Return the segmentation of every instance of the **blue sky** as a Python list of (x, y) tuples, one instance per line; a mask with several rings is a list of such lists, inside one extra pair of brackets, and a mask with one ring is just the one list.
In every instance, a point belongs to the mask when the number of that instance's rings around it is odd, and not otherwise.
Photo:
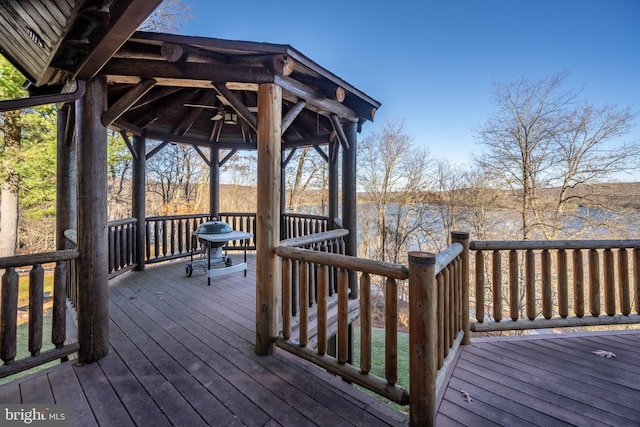
[[(524, 76), (533, 81), (571, 69), (565, 89), (584, 88), (583, 97), (598, 106), (607, 103), (631, 107), (635, 112), (640, 112), (640, 0), (485, 0), (397, 1), (375, 2), (370, 0), (309, 2), (305, 1), (235, 1), (225, 4), (208, 0), (185, 0), (192, 8), (193, 19), (180, 31), (184, 34), (228, 39), (287, 44), (382, 103), (374, 122), (365, 124), (360, 138), (380, 128), (388, 120), (403, 120), (416, 145), (425, 145), (433, 155), (461, 163), (470, 162), (473, 153), (481, 149), (473, 139), (473, 130), (481, 127), (494, 109), (491, 98), (493, 81), (508, 82)], [(633, 131), (624, 140), (640, 140), (640, 116)]]

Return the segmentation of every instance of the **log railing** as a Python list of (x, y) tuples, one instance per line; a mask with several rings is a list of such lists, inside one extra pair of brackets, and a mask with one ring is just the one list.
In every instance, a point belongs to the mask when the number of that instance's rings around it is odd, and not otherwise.
[(145, 257), (146, 263), (154, 263), (184, 257), (190, 255), (192, 249), (192, 233), (198, 226), (204, 222), (210, 221), (212, 217), (206, 214), (194, 214), (192, 215), (164, 216), (149, 217), (145, 219), (146, 234), (145, 247), (146, 252)]
[(489, 331), (630, 324), (640, 322), (640, 240), (575, 240), (567, 241), (471, 241), (471, 248), (475, 253), (475, 300), (471, 311), (475, 313), (475, 320), (471, 324), (471, 331)]
[[(65, 345), (66, 335), (67, 263), (79, 257), (77, 250), (60, 250), (53, 252), (0, 258), (0, 270), (4, 270), (0, 305), (0, 358), (5, 363), (0, 368), (0, 378), (20, 372), (67, 356), (78, 351), (79, 345), (75, 343)], [(18, 343), (18, 329), (19, 279), (18, 269), (28, 268), (28, 339), (26, 343)], [(54, 264), (54, 275), (51, 316), (52, 320), (51, 345), (44, 345), (44, 309), (45, 305), (44, 290), (44, 264)], [(28, 350), (29, 356), (19, 358), (18, 350), (21, 345), (25, 347), (20, 350)]]
[(329, 221), (327, 217), (315, 215), (301, 214), (286, 213), (282, 214), (281, 235), (281, 240), (289, 239), (327, 231), (329, 230)]
[(454, 232), (452, 236), (452, 245), (438, 255), (422, 252), (409, 252), (409, 306), (410, 330), (409, 334), (410, 392), (410, 426), (435, 426), (436, 409), (445, 387), (445, 380), (455, 358), (460, 345), (469, 343), (469, 318), (468, 314), (469, 284), (468, 278), (469, 264), (469, 234)]
[[(408, 392), (397, 384), (397, 312), (393, 303), (387, 309), (387, 333), (385, 379), (371, 374), (371, 318), (370, 287), (372, 275), (383, 276), (386, 281), (387, 300), (394, 302), (397, 298), (397, 281), (408, 278), (408, 269), (402, 265), (378, 262), (340, 254), (333, 254), (326, 251), (327, 243), (342, 239), (348, 232), (344, 230), (333, 230), (328, 232), (282, 241), (275, 251), (282, 259), (282, 336), (276, 340), (277, 345), (314, 363), (327, 370), (401, 404), (408, 404)], [(349, 328), (359, 308), (361, 335), (361, 347), (360, 368), (351, 364), (349, 358), (350, 351)], [(348, 270), (360, 272), (361, 300), (349, 300)], [(291, 310), (292, 284), (299, 283), (299, 297), (298, 334), (294, 335), (294, 317)], [(336, 319), (331, 319), (330, 308), (333, 301), (329, 296), (330, 268), (335, 269), (337, 284), (335, 302), (337, 308)], [(316, 270), (317, 302), (314, 307), (309, 298), (309, 273)], [(335, 334), (337, 339), (336, 357), (330, 355), (332, 349), (328, 349), (328, 339)], [(316, 310), (316, 321), (310, 321), (310, 305)], [(300, 264), (297, 273), (292, 266), (295, 261)]]
[(108, 264), (109, 278), (112, 278), (127, 271), (134, 269), (137, 265), (135, 261), (137, 218), (129, 218), (115, 221), (109, 221), (107, 226), (109, 250), (109, 257)]

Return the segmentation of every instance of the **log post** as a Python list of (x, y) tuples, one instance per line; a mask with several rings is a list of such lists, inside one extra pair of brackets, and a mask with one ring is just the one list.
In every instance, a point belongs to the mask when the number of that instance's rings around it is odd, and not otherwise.
[(218, 217), (220, 212), (219, 204), (220, 188), (220, 171), (219, 148), (212, 147), (210, 150), (210, 186), (209, 191), (210, 203), (209, 212), (212, 217)]
[(278, 260), (273, 249), (278, 245), (280, 234), (280, 190), (282, 89), (275, 84), (265, 83), (259, 86), (258, 95), (258, 129), (257, 134), (258, 156), (257, 206), (256, 233), (258, 237), (256, 241), (256, 339), (255, 352), (260, 355), (268, 355), (275, 351), (275, 338), (278, 333), (278, 305), (277, 301), (278, 287)]
[(78, 339), (80, 347), (78, 357), (80, 363), (95, 362), (109, 353), (108, 280), (107, 211), (107, 131), (101, 123), (100, 118), (106, 104), (106, 80), (100, 77), (92, 80), (87, 83), (85, 96), (76, 102), (77, 150), (78, 184), (77, 188), (78, 206), (78, 220), (77, 235), (79, 256), (78, 263), (79, 288), (78, 293)]
[[(356, 150), (357, 146), (357, 124), (352, 122), (347, 122), (343, 126), (349, 145), (348, 149), (343, 151), (343, 199), (342, 203), (343, 215), (343, 227), (349, 230), (349, 235), (345, 237), (345, 255), (357, 256), (357, 218), (356, 214), (357, 192), (356, 161), (357, 154)], [(357, 275), (355, 271), (349, 271), (349, 298), (354, 299), (358, 298)]]
[(56, 203), (56, 248), (59, 250), (65, 250), (66, 239), (63, 232), (68, 229), (76, 230), (77, 226), (76, 181), (76, 158), (75, 129), (75, 107), (73, 103), (68, 103), (59, 108), (57, 114), (57, 176)]
[(470, 275), (469, 271), (470, 261), (470, 250), (469, 252), (470, 243), (469, 232), (452, 232), (451, 235), (453, 243), (460, 243), (463, 247), (463, 251), (461, 255), (462, 267), (462, 310), (462, 328), (464, 332), (464, 337), (462, 341), (462, 345), (468, 345), (470, 342), (470, 332), (469, 328), (470, 318), (470, 312), (469, 308), (470, 302)]
[(329, 230), (337, 228), (337, 226), (334, 222), (334, 219), (338, 217), (339, 213), (339, 170), (337, 156), (339, 149), (339, 145), (337, 141), (331, 141), (329, 144), (328, 177), (328, 213), (329, 221), (328, 228)]
[(135, 136), (133, 141), (136, 154), (133, 160), (132, 171), (132, 214), (137, 220), (136, 228), (135, 257), (134, 261), (136, 264), (135, 270), (140, 271), (144, 271), (145, 267), (145, 249), (146, 227), (145, 223), (146, 213), (146, 198), (145, 194), (146, 178), (146, 142), (145, 137)]
[(97, 78), (88, 82), (85, 96), (76, 102), (78, 145), (77, 149), (78, 175), (78, 248), (80, 255), (78, 259), (78, 339), (80, 346), (77, 357), (81, 363), (93, 362), (107, 355), (109, 347), (108, 278), (107, 216), (107, 131), (100, 121), (106, 102), (106, 82), (104, 78)]
[(409, 333), (410, 375), (410, 426), (435, 426), (436, 404), (436, 385), (438, 354), (437, 317), (437, 284), (435, 271), (436, 265), (436, 256), (430, 253), (422, 252), (410, 252), (408, 256), (409, 266), (409, 316), (411, 320)]

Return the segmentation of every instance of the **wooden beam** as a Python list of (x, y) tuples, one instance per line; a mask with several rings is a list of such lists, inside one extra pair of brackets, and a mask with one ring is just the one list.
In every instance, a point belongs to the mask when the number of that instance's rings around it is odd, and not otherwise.
[(148, 153), (145, 156), (145, 160), (148, 160), (154, 156), (158, 152), (172, 141), (170, 140), (165, 140), (157, 146)]
[(215, 88), (221, 96), (223, 96), (239, 115), (255, 130), (257, 130), (257, 121), (256, 117), (244, 104), (237, 96), (222, 83), (214, 83)]
[(205, 66), (198, 63), (169, 63), (162, 61), (136, 60), (116, 58), (111, 60), (104, 68), (103, 73), (110, 76), (125, 76), (143, 78), (152, 78), (156, 80), (167, 78), (181, 80), (190, 80), (223, 83), (230, 81), (239, 81), (251, 83), (266, 83), (273, 82), (274, 74), (266, 69), (239, 65), (212, 63)]
[(120, 133), (131, 154), (132, 154), (133, 160), (138, 160), (139, 156), (138, 152), (132, 143), (126, 132), (121, 131)]
[(239, 150), (236, 149), (232, 149), (229, 153), (228, 152), (222, 160), (220, 160), (219, 165), (222, 166)]
[(243, 65), (255, 67), (264, 67), (273, 73), (285, 76), (289, 76), (293, 72), (294, 62), (287, 54), (279, 54), (277, 55), (245, 55), (231, 58), (230, 63), (236, 65)]
[(274, 82), (288, 92), (306, 101), (309, 106), (314, 106), (325, 115), (334, 114), (343, 119), (354, 122), (358, 122), (358, 116), (353, 110), (338, 102), (327, 98), (320, 92), (292, 78), (288, 77), (280, 76), (276, 74), (274, 76)]
[[(284, 160), (282, 162), (282, 168), (286, 168), (286, 167), (290, 161), (297, 150), (297, 148), (295, 147), (291, 149), (291, 150)], [(284, 150), (283, 151), (284, 153)]]
[(111, 3), (116, 7), (111, 7), (110, 12), (110, 27), (100, 32), (99, 40), (92, 40), (92, 51), (82, 61), (75, 73), (74, 78), (82, 80), (89, 80), (97, 74), (107, 62), (129, 38), (142, 23), (156, 8), (163, 0), (149, 0), (147, 1), (139, 1), (117, 2)]
[(156, 81), (152, 79), (144, 79), (134, 87), (112, 104), (110, 108), (102, 114), (101, 119), (104, 126), (108, 127), (138, 101), (143, 96), (155, 86)]
[(293, 122), (298, 115), (302, 112), (306, 105), (306, 101), (300, 101), (294, 105), (286, 114), (282, 121), (282, 133), (284, 134), (289, 127)]
[(313, 145), (313, 147), (326, 162), (330, 161), (329, 160), (329, 158), (327, 154), (322, 150), (320, 146), (316, 145)]
[(334, 130), (341, 144), (344, 151), (349, 151), (349, 143), (347, 137), (337, 116), (333, 114), (329, 116)]
[(282, 96), (281, 88), (274, 84), (261, 84), (258, 93), (258, 187), (256, 225), (256, 235), (261, 236), (256, 241), (256, 335), (255, 350), (257, 354), (266, 355), (275, 352), (275, 340), (278, 335), (278, 303), (279, 271), (278, 258), (274, 252), (275, 247), (278, 246), (280, 235), (280, 190), (281, 136)]
[(209, 166), (211, 165), (211, 162), (201, 150), (198, 145), (193, 145), (194, 150), (196, 151), (205, 163)]

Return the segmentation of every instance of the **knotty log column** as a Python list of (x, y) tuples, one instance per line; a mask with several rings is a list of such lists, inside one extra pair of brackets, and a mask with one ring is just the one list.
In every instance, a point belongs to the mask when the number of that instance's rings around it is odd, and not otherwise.
[[(357, 217), (356, 213), (357, 193), (356, 175), (357, 137), (357, 124), (353, 122), (348, 122), (343, 125), (344, 132), (348, 140), (349, 148), (343, 151), (343, 199), (342, 203), (343, 215), (343, 227), (349, 230), (349, 235), (345, 237), (345, 249), (346, 255), (357, 256)], [(358, 298), (357, 276), (355, 271), (349, 271), (349, 298), (354, 299)]]
[(108, 285), (107, 205), (107, 132), (100, 119), (106, 103), (106, 82), (104, 78), (96, 78), (87, 83), (85, 96), (78, 101), (76, 109), (77, 141), (78, 184), (77, 188), (78, 204), (78, 228), (77, 232), (79, 256), (78, 261), (79, 288), (78, 293), (78, 316), (79, 362), (86, 363), (93, 362), (105, 356), (109, 352)]
[(74, 132), (75, 130), (75, 113), (74, 102), (63, 105), (57, 112), (57, 165), (56, 214), (56, 248), (64, 251), (66, 240), (63, 233), (67, 229), (77, 230), (76, 214), (77, 209), (76, 198), (76, 148)]
[(146, 226), (145, 222), (146, 208), (145, 185), (146, 187), (146, 139), (135, 135), (133, 143), (134, 143), (135, 155), (133, 160), (132, 177), (132, 215), (137, 218), (136, 233), (135, 256), (134, 262), (137, 264), (135, 270), (140, 271), (144, 271), (145, 267), (145, 250)]
[(278, 306), (277, 302), (278, 282), (278, 259), (273, 250), (278, 245), (280, 233), (280, 200), (281, 144), (282, 88), (269, 82), (259, 85), (258, 96), (258, 127), (257, 131), (258, 161), (256, 245), (256, 341), (255, 350), (257, 354), (266, 355), (273, 353), (275, 349), (274, 339), (278, 333)]

